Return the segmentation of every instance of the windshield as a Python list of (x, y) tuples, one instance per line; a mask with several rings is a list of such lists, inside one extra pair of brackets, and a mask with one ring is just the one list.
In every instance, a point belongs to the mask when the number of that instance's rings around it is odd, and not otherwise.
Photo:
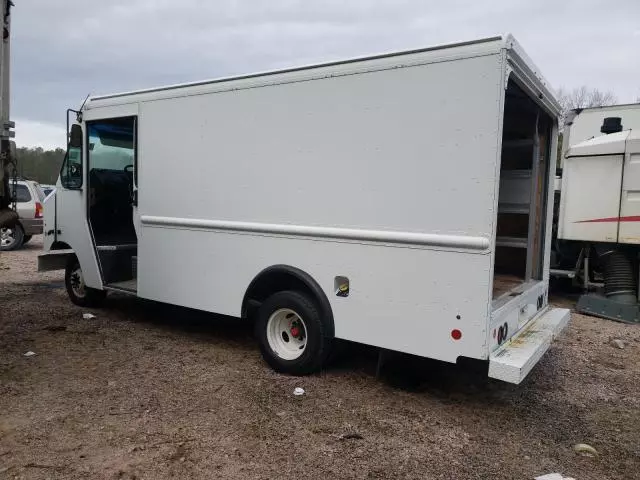
[(91, 169), (98, 169), (122, 171), (127, 167), (132, 166), (134, 162), (133, 129), (133, 119), (118, 120), (118, 121), (112, 120), (106, 120), (89, 124), (89, 160)]

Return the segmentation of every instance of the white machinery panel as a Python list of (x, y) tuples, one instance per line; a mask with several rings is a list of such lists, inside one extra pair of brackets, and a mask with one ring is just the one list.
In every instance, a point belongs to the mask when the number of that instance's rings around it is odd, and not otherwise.
[(559, 237), (565, 239), (605, 242), (616, 242), (618, 233), (620, 202), (620, 194), (622, 178), (623, 155), (609, 155), (605, 156), (578, 156), (566, 158), (564, 163), (562, 193), (562, 204), (559, 231)]
[(623, 186), (620, 215), (619, 240), (620, 243), (627, 243), (640, 244), (640, 135), (634, 131), (629, 134), (626, 144), (626, 149)]
[(601, 127), (605, 118), (610, 117), (621, 117), (623, 130), (636, 130), (640, 129), (640, 102), (635, 104), (619, 105), (615, 105), (582, 109), (571, 121), (565, 128), (564, 143), (564, 151), (587, 140), (602, 136)]

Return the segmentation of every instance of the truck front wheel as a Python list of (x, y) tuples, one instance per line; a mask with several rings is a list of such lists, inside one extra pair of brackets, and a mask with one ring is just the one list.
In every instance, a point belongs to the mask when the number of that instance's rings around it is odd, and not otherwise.
[(84, 307), (97, 307), (102, 303), (106, 296), (106, 291), (96, 289), (88, 287), (84, 284), (84, 279), (80, 265), (77, 258), (73, 257), (67, 264), (65, 272), (65, 286), (70, 299), (75, 304)]
[(330, 351), (331, 339), (327, 337), (327, 320), (323, 318), (321, 312), (314, 299), (307, 294), (295, 291), (284, 291), (272, 294), (260, 307), (256, 324), (256, 334), (258, 338), (262, 355), (266, 362), (276, 371), (296, 375), (303, 375), (315, 372), (321, 369)]

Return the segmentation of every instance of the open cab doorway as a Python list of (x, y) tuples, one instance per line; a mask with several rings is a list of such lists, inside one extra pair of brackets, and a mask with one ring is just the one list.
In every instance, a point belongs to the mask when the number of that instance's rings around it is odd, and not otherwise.
[(87, 215), (93, 243), (95, 248), (103, 283), (108, 288), (133, 293), (137, 293), (137, 279), (136, 270), (138, 241), (134, 224), (134, 209), (136, 205), (136, 181), (135, 177), (136, 155), (136, 116), (92, 121), (86, 122), (87, 156)]

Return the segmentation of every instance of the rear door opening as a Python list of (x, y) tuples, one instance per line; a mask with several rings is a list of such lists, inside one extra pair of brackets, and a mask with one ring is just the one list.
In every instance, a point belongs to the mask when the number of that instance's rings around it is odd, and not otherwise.
[(510, 79), (506, 90), (504, 114), (495, 254), (494, 258), (493, 301), (494, 310), (505, 304), (509, 299), (522, 293), (542, 279), (547, 200), (546, 196), (553, 122), (550, 116), (544, 112), (514, 80)]

